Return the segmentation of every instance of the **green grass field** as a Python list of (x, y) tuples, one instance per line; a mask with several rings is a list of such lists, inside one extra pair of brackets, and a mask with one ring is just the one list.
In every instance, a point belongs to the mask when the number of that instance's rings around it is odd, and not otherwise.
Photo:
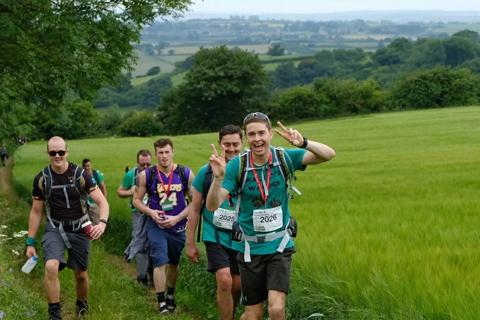
[[(292, 211), (299, 221), (299, 232), (293, 268), (292, 291), (289, 297), (289, 319), (304, 319), (311, 313), (322, 312), (326, 319), (480, 319), (480, 305), (475, 303), (480, 295), (480, 233), (476, 230), (480, 224), (478, 193), (480, 185), (480, 107), (466, 107), (380, 114), (304, 123), (293, 126), (310, 139), (325, 142), (336, 149), (337, 157), (329, 163), (311, 167), (297, 174), (297, 187), (304, 193), (291, 202)], [(95, 167), (105, 172), (111, 208), (111, 217), (129, 223), (127, 202), (116, 197), (115, 191), (120, 183), (125, 165), (134, 165), (136, 151), (141, 148), (151, 148), (155, 138), (69, 140), (70, 160), (78, 163), (85, 157), (91, 158)], [(196, 172), (210, 154), (209, 144), (216, 141), (216, 133), (174, 137), (176, 161), (191, 166)], [(48, 161), (45, 151), (45, 142), (32, 142), (20, 148), (16, 154), (15, 179), (28, 191), (33, 177)], [(194, 309), (213, 302), (213, 294), (205, 294), (201, 285), (193, 286), (197, 275), (189, 269), (184, 272), (178, 296), (186, 295), (186, 290), (198, 292), (197, 299), (188, 298), (190, 307)], [(108, 232), (117, 235), (120, 242), (129, 240), (129, 232), (111, 225)], [(202, 274), (202, 284), (214, 279)], [(285, 146), (284, 142), (275, 137), (275, 144)], [(114, 285), (106, 282), (100, 286)], [(102, 297), (92, 297), (101, 301)]]

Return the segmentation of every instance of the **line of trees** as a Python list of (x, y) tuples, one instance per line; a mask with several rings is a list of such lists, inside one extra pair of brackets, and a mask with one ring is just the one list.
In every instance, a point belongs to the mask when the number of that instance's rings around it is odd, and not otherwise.
[(47, 137), (62, 130), (63, 124), (69, 121), (77, 121), (75, 107), (91, 100), (98, 90), (117, 81), (136, 59), (133, 44), (139, 41), (142, 28), (159, 16), (174, 16), (186, 10), (192, 0), (174, 0), (170, 1), (156, 0), (132, 1), (126, 0), (29, 1), (5, 0), (0, 3), (0, 101), (0, 140), (9, 140), (17, 136), (28, 136), (32, 138)]
[[(140, 86), (132, 87), (130, 83), (131, 75), (121, 75), (121, 71), (127, 69), (134, 58), (132, 41), (138, 39), (141, 25), (159, 14), (170, 14), (183, 10), (190, 1), (186, 0), (169, 2), (168, 8), (161, 0), (145, 1), (145, 8), (130, 7), (126, 0), (124, 12), (113, 10), (109, 1), (62, 2), (43, 6), (14, 0), (3, 2), (0, 7), (2, 29), (0, 40), (4, 54), (0, 56), (0, 116), (0, 136), (2, 140), (20, 135), (35, 139), (60, 134), (68, 138), (77, 138), (96, 135), (139, 135), (172, 134), (215, 131), (226, 122), (240, 123), (245, 112), (260, 110), (268, 111), (273, 118), (288, 121), (304, 119), (317, 119), (390, 110), (452, 106), (480, 103), (480, 38), (477, 32), (466, 30), (455, 34), (447, 39), (420, 39), (416, 41), (401, 38), (371, 54), (358, 49), (348, 50), (319, 51), (314, 57), (285, 63), (272, 73), (266, 74), (257, 55), (237, 48), (230, 49), (225, 46), (202, 50), (178, 65), (176, 72), (184, 72), (184, 81), (174, 88), (168, 75), (157, 77)], [(122, 113), (118, 111), (99, 114), (94, 110), (92, 99), (97, 94), (96, 105), (149, 106), (151, 111)], [(124, 36), (121, 32), (95, 34), (103, 28), (126, 31)], [(18, 26), (33, 27), (28, 32)], [(29, 25), (38, 17), (36, 25)]]

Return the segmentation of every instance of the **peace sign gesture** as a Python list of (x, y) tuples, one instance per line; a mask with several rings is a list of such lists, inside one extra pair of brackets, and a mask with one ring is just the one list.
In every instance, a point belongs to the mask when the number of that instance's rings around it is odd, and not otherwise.
[(304, 142), (304, 138), (303, 137), (298, 131), (298, 130), (290, 128), (286, 128), (280, 121), (277, 121), (278, 126), (283, 130), (281, 131), (275, 127), (275, 131), (282, 137), (291, 144), (295, 146), (300, 147), (302, 146)]
[(219, 155), (214, 144), (211, 144), (212, 150), (213, 148), (213, 153), (210, 157), (209, 162), (212, 169), (212, 172), (215, 178), (222, 179), (224, 176), (226, 166), (225, 155), (225, 150), (222, 148), (221, 154)]

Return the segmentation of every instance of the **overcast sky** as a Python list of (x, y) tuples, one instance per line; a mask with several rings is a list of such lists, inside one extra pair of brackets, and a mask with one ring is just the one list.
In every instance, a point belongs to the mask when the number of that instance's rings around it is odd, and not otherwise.
[(480, 0), (385, 0), (381, 1), (375, 0), (202, 0), (194, 0), (195, 4), (190, 9), (190, 13), (223, 13), (246, 14), (276, 13), (281, 14), (312, 13), (322, 13), (352, 11), (421, 10), (471, 11), (480, 11)]

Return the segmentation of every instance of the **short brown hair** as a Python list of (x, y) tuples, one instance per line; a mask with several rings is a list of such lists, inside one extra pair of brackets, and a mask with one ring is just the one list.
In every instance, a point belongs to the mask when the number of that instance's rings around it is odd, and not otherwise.
[(168, 138), (162, 138), (158, 140), (154, 143), (154, 147), (156, 151), (156, 148), (162, 148), (168, 145), (170, 145), (173, 151), (173, 142)]
[(270, 129), (272, 128), (270, 120), (266, 114), (261, 112), (254, 112), (246, 115), (243, 121), (243, 128), (246, 129), (246, 125), (254, 122), (258, 122), (265, 123), (268, 129)]
[(243, 134), (241, 128), (237, 126), (232, 124), (228, 124), (221, 128), (219, 132), (219, 140), (220, 142), (225, 135), (234, 134), (239, 134), (241, 140), (243, 138)]
[(151, 154), (149, 150), (145, 149), (142, 149), (137, 152), (137, 156), (136, 158), (138, 163), (138, 161), (140, 156), (147, 157), (145, 156), (150, 156), (151, 158)]

